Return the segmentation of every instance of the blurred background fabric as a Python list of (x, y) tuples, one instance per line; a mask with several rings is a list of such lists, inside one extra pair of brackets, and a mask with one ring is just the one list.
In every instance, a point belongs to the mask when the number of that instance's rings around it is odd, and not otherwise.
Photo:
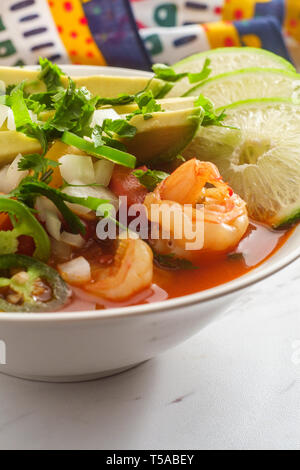
[(107, 65), (150, 70), (152, 62), (174, 63), (191, 54), (219, 47), (243, 46), (260, 47), (272, 51), (293, 62), (300, 68), (300, 0), (95, 0), (0, 0), (0, 65), (20, 65), (37, 63), (39, 56), (47, 57), (54, 62), (94, 65)]

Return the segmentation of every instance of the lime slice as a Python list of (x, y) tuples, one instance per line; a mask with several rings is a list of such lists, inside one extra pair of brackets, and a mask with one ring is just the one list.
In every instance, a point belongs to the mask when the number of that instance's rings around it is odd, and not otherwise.
[(295, 102), (300, 102), (300, 75), (295, 73), (282, 70), (257, 68), (251, 68), (219, 75), (209, 79), (189, 91), (185, 96), (198, 96), (201, 94), (210, 99), (217, 108), (229, 105), (242, 100), (279, 97), (292, 98)]
[(198, 156), (203, 160), (213, 161), (218, 167), (223, 177), (247, 203), (250, 216), (255, 219), (276, 228), (297, 222), (300, 218), (300, 105), (294, 103), (288, 99), (264, 99), (262, 100), (250, 100), (234, 104), (224, 109), (227, 116), (223, 124), (237, 127), (237, 130), (219, 127), (200, 128), (196, 137), (183, 154), (187, 158)]
[[(210, 77), (225, 73), (250, 67), (269, 68), (282, 69), (287, 71), (296, 72), (292, 64), (281, 57), (268, 51), (262, 49), (242, 47), (238, 48), (226, 48), (216, 49), (193, 55), (174, 65), (174, 68), (177, 73), (186, 72), (200, 72), (204, 65), (206, 59), (210, 59), (211, 63), (210, 66), (212, 70)], [(184, 79), (175, 84), (174, 88), (169, 92), (168, 97), (175, 96), (181, 96), (191, 88), (191, 85), (187, 79)]]

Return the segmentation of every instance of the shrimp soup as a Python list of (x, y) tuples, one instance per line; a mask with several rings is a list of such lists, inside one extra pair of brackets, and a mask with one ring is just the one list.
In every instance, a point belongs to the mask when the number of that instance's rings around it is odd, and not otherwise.
[[(106, 79), (100, 75), (93, 78), (93, 89), (89, 89), (89, 77), (80, 77), (79, 84), (47, 59), (40, 59), (40, 70), (36, 72), (21, 70), (18, 83), (1, 85), (5, 93), (1, 98), (0, 121), (0, 269), (0, 312), (65, 312), (94, 310), (158, 302), (199, 292), (231, 281), (254, 269), (275, 253), (285, 242), (300, 218), (300, 151), (294, 143), (300, 123), (300, 109), (292, 102), (271, 100), (247, 102), (216, 111), (212, 102), (203, 96), (193, 98), (167, 97), (174, 84), (187, 77), (194, 83), (211, 73), (206, 62), (203, 72), (178, 74), (171, 68), (162, 65), (154, 68), (156, 76), (140, 91), (140, 80), (131, 77), (131, 90), (136, 85), (135, 94), (127, 94), (122, 80), (116, 82), (115, 96), (103, 96)], [(275, 112), (278, 123), (282, 115), (287, 126), (283, 144), (281, 131), (272, 136)]]
[[(212, 288), (233, 280), (247, 273), (265, 261), (279, 249), (286, 241), (292, 232), (291, 230), (277, 232), (269, 229), (262, 225), (251, 221), (249, 229), (241, 241), (232, 252), (221, 254), (217, 256), (203, 256), (202, 260), (192, 267), (185, 269), (175, 266), (161, 266), (158, 260), (154, 260), (154, 272), (151, 286), (138, 294), (122, 302), (110, 302), (104, 299), (100, 299), (87, 293), (85, 289), (74, 287), (72, 302), (66, 306), (66, 311), (98, 309), (151, 303), (188, 295)], [(112, 262), (112, 252), (106, 245), (99, 249), (99, 245), (88, 251), (79, 251), (76, 255), (82, 255), (89, 259), (93, 272), (97, 273), (97, 269), (102, 268), (104, 264)], [(56, 258), (56, 262), (62, 261)]]

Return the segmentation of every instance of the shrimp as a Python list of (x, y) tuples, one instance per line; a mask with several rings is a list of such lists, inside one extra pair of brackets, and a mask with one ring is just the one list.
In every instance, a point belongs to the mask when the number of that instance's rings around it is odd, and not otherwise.
[[(209, 162), (201, 162), (195, 158), (186, 162), (179, 167), (156, 188), (153, 193), (148, 194), (144, 202), (149, 220), (153, 223), (159, 225), (159, 237), (152, 238), (150, 241), (154, 249), (161, 254), (168, 254), (172, 253), (179, 257), (191, 260), (204, 253), (225, 253), (233, 249), (241, 239), (247, 230), (249, 222), (246, 204), (222, 179), (217, 167)], [(187, 248), (193, 239), (187, 239), (184, 233), (181, 237), (175, 236), (179, 225), (186, 222), (187, 218), (193, 230), (195, 241), (197, 234), (197, 230), (202, 230), (202, 242), (193, 248)], [(175, 216), (166, 224), (164, 220), (164, 211), (172, 209)], [(153, 204), (160, 208), (159, 215), (153, 209)], [(190, 213), (184, 213), (186, 205), (190, 205)], [(168, 230), (169, 239), (162, 236)]]
[(121, 301), (126, 299), (151, 286), (153, 275), (153, 253), (150, 247), (142, 239), (119, 238), (117, 251), (114, 257), (113, 264), (108, 267), (99, 269), (95, 274), (96, 278), (94, 282), (85, 286), (85, 290), (111, 301)]

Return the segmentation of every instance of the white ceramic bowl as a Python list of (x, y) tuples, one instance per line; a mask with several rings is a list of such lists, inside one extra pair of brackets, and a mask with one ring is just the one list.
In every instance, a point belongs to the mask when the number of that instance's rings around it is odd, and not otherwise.
[[(104, 377), (127, 369), (153, 357), (185, 340), (206, 326), (227, 310), (228, 306), (243, 289), (262, 280), (283, 268), (300, 256), (300, 227), (299, 225), (286, 244), (272, 257), (258, 268), (238, 279), (207, 291), (159, 303), (100, 311), (86, 312), (45, 314), (10, 314), (0, 313), (0, 363), (6, 349), (6, 365), (0, 365), (0, 372), (28, 379), (50, 381), (78, 381)], [(136, 72), (120, 69), (77, 67), (67, 66), (63, 68), (69, 75), (98, 73), (132, 75)]]

